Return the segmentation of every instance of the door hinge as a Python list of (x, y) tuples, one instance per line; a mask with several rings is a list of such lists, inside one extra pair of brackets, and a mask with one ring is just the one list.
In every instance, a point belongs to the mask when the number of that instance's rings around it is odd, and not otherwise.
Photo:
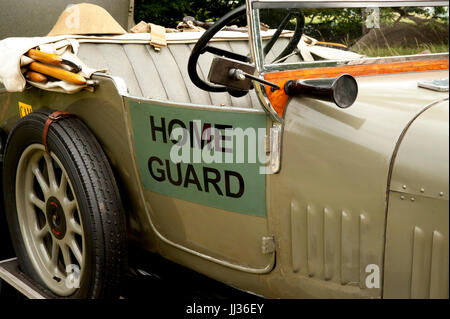
[(262, 240), (262, 253), (265, 254), (273, 253), (275, 250), (275, 241), (273, 236), (269, 237), (263, 237)]

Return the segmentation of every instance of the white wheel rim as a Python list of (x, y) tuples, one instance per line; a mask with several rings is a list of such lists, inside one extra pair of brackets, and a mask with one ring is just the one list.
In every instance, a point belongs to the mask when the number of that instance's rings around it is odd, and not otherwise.
[(50, 290), (59, 296), (68, 296), (74, 293), (78, 287), (77, 283), (81, 282), (84, 272), (86, 256), (84, 229), (79, 210), (78, 202), (75, 196), (71, 182), (65, 169), (54, 153), (49, 155), (45, 152), (44, 145), (34, 144), (26, 148), (19, 161), (16, 177), (16, 205), (19, 225), (26, 249), (31, 262), (38, 275)]

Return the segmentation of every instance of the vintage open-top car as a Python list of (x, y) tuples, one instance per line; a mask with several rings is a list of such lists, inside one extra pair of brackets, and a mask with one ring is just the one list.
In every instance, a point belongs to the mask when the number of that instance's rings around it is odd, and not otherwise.
[[(117, 297), (127, 261), (127, 241), (236, 288), (269, 298), (449, 298), (449, 209), (448, 2), (438, 1), (333, 1), (248, 0), (245, 5), (229, 13), (204, 32), (167, 32), (152, 24), (150, 32), (126, 34), (128, 11), (116, 13), (119, 5), (129, 9), (129, 1), (114, 1), (116, 7), (104, 5), (120, 23), (99, 8), (83, 4), (65, 9), (48, 38), (9, 38), (0, 42), (0, 120), (4, 207), (0, 210), (6, 219), (21, 271), (54, 297), (87, 298)], [(14, 9), (13, 0), (1, 3), (0, 17)], [(339, 16), (358, 28), (342, 32)], [(236, 18), (244, 27), (229, 27)], [(50, 53), (57, 63), (41, 58)], [(96, 12), (96, 19), (89, 19), (89, 12)]]

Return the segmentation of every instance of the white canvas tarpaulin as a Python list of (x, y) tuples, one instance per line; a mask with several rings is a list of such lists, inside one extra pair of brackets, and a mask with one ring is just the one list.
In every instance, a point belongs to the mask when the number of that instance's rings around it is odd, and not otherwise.
[[(67, 60), (77, 64), (83, 69), (78, 73), (86, 78), (90, 78), (94, 72), (102, 70), (95, 70), (88, 67), (79, 59), (77, 58), (76, 54), (79, 44), (76, 39), (63, 36), (55, 37), (16, 38), (10, 38), (0, 41), (0, 61), (3, 61), (0, 65), (0, 80), (8, 92), (20, 92), (24, 91), (27, 81), (23, 75), (23, 69), (34, 60), (24, 56), (29, 50), (35, 48), (47, 53), (56, 54)], [(65, 93), (75, 93), (83, 89), (86, 86), (77, 85), (62, 81), (47, 82), (46, 84), (28, 81), (31, 84), (42, 89)]]

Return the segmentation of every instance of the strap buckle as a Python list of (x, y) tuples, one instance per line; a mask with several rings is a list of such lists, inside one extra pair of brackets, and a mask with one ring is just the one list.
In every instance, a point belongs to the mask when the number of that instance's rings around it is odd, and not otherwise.
[(61, 111), (57, 111), (50, 114), (44, 126), (42, 140), (43, 144), (45, 148), (45, 152), (50, 155), (48, 146), (47, 141), (48, 132), (51, 124), (68, 117), (73, 117), (77, 115), (70, 113)]

